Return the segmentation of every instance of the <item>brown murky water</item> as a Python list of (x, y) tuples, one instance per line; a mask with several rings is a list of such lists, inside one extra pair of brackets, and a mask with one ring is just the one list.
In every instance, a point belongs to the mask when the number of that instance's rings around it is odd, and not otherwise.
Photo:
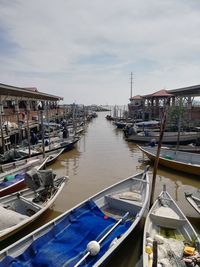
[[(85, 132), (78, 143), (76, 148), (71, 151), (61, 155), (56, 163), (50, 166), (59, 175), (68, 175), (70, 180), (56, 201), (53, 210), (49, 210), (36, 221), (22, 231), (9, 238), (5, 241), (0, 243), (0, 249), (8, 245), (27, 234), (68, 209), (104, 188), (118, 181), (143, 170), (145, 165), (140, 161), (144, 157), (135, 144), (126, 142), (123, 138), (123, 132), (115, 128), (113, 124), (105, 119), (106, 113), (102, 111), (87, 127)], [(156, 184), (155, 197), (159, 194), (163, 187), (163, 183), (167, 185), (167, 189), (171, 195), (177, 202), (180, 207), (190, 220), (199, 233), (200, 231), (200, 219), (197, 213), (189, 206), (184, 197), (184, 191), (193, 192), (200, 188), (200, 182), (198, 177), (186, 175), (182, 173), (175, 172), (166, 168), (159, 168), (157, 175), (157, 180)], [(140, 258), (142, 246), (143, 221), (137, 228), (128, 238), (106, 265), (110, 267), (134, 267)]]

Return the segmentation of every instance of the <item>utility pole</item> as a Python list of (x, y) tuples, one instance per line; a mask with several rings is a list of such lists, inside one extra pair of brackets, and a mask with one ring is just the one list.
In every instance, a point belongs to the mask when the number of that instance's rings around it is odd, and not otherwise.
[(131, 89), (130, 98), (132, 98), (132, 92), (133, 78), (133, 73), (131, 71)]

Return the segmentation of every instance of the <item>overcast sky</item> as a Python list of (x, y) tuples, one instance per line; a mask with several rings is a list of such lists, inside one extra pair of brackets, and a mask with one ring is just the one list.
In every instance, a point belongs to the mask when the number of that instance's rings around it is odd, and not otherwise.
[(200, 0), (78, 0), (0, 0), (0, 83), (23, 87), (37, 87), (39, 91), (64, 97), (64, 103), (91, 104), (127, 104), (130, 96), (130, 73), (133, 72), (133, 95), (153, 93), (164, 88), (171, 89), (200, 84)]

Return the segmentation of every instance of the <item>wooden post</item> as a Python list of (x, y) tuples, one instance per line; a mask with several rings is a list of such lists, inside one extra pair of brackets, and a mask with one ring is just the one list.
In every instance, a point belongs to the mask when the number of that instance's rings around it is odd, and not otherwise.
[(154, 195), (156, 181), (157, 167), (158, 169), (159, 157), (162, 143), (163, 135), (165, 130), (166, 124), (167, 113), (168, 105), (168, 101), (166, 104), (165, 110), (163, 116), (163, 120), (161, 126), (160, 134), (159, 139), (157, 150), (156, 158), (155, 159), (153, 173), (152, 184), (152, 188), (150, 202), (150, 208), (153, 205)]
[(42, 140), (42, 145), (43, 159), (45, 156), (45, 151), (44, 136), (44, 132), (43, 117), (43, 110), (41, 110), (41, 126)]
[(28, 145), (29, 157), (31, 157), (31, 153), (30, 140), (30, 134), (29, 119), (30, 112), (31, 111), (27, 110), (27, 133)]
[(153, 241), (153, 260), (152, 267), (157, 267), (158, 255), (157, 245), (157, 241)]
[(2, 103), (0, 103), (1, 106), (0, 111), (0, 124), (1, 136), (2, 150), (3, 155), (5, 151), (5, 149), (4, 136), (2, 123), (2, 119), (3, 107)]

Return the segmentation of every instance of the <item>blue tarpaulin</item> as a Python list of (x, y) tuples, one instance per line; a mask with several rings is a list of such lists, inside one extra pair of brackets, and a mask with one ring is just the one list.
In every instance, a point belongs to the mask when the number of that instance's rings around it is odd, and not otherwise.
[[(25, 251), (23, 254), (15, 258), (8, 256), (0, 263), (0, 267), (6, 266), (19, 267), (19, 266), (34, 267), (45, 267), (50, 266), (55, 267), (62, 266), (73, 267), (85, 254), (87, 245), (90, 241), (95, 240), (97, 241), (101, 239), (117, 221), (115, 219), (105, 216), (103, 212), (97, 207), (93, 201), (87, 201), (81, 206), (77, 208), (65, 216), (47, 233), (33, 242)], [(119, 224), (101, 244), (101, 249), (97, 256), (90, 256), (79, 266), (92, 266), (107, 250), (110, 244), (114, 238), (119, 236), (125, 232), (130, 226), (132, 222), (128, 221)]]
[(0, 183), (0, 188), (2, 188), (0, 189), (5, 188), (9, 186), (18, 182), (19, 181), (24, 179), (25, 178), (25, 174), (23, 173), (21, 174), (14, 175), (16, 176), (11, 180), (6, 181), (6, 180)]

